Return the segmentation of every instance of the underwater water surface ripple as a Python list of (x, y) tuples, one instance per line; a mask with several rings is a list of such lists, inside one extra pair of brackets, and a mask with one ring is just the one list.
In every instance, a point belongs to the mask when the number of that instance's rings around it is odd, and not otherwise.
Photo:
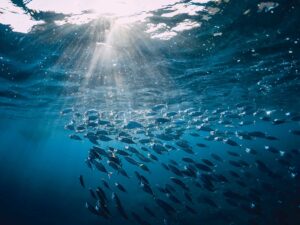
[(300, 224), (300, 87), (300, 4), (298, 0), (277, 0), (273, 1), (251, 0), (216, 0), (90, 1), (76, 0), (71, 3), (65, 0), (47, 2), (39, 0), (0, 0), (0, 7), (0, 182), (0, 225), (81, 224), (195, 225), (204, 224), (295, 225)]

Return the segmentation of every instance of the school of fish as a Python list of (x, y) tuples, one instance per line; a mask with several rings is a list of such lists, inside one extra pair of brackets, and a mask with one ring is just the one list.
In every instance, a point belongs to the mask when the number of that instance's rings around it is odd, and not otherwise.
[[(281, 135), (275, 135), (268, 131), (261, 131), (260, 126), (269, 126), (271, 130), (280, 127), (282, 133), (297, 143), (300, 133), (299, 125), (300, 117), (299, 113), (262, 109), (257, 109), (248, 103), (238, 103), (232, 109), (224, 107), (212, 110), (196, 109), (195, 107), (180, 109), (163, 104), (156, 105), (148, 110), (137, 110), (117, 112), (92, 109), (82, 112), (73, 108), (68, 108), (61, 111), (62, 116), (70, 118), (64, 128), (70, 132), (69, 137), (77, 141), (89, 141), (92, 147), (87, 151), (86, 165), (100, 177), (96, 188), (91, 188), (82, 173), (79, 177), (80, 185), (91, 195), (84, 205), (94, 215), (104, 220), (106, 224), (118, 217), (128, 220), (132, 224), (146, 225), (163, 224), (258, 224), (271, 215), (270, 210), (273, 210), (273, 216), (279, 218), (266, 220), (281, 224), (289, 220), (288, 213), (300, 213), (300, 184), (299, 180), (300, 164), (300, 148), (277, 147), (279, 142), (283, 142)], [(139, 208), (127, 207), (126, 195), (145, 196), (129, 204)], [(242, 218), (237, 219), (238, 215), (230, 215), (231, 208), (240, 213)]]

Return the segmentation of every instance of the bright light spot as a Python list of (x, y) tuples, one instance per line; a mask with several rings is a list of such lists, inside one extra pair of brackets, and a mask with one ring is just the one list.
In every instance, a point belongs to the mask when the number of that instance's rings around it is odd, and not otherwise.
[(44, 11), (52, 11), (57, 13), (72, 14), (78, 14), (89, 11), (99, 15), (106, 15), (104, 14), (119, 16), (131, 15), (136, 14), (147, 11), (155, 10), (163, 7), (167, 5), (176, 3), (179, 0), (116, 0), (108, 0), (110, 1), (102, 0), (72, 0), (71, 2), (68, 0), (56, 0), (48, 1), (36, 0), (32, 0), (27, 6), (33, 10)]
[(204, 6), (188, 4), (184, 3), (180, 3), (182, 4), (177, 4), (169, 8), (169, 9), (173, 11), (168, 13), (162, 14), (163, 17), (172, 17), (183, 14), (186, 14), (191, 16), (198, 15), (198, 13), (199, 11), (203, 11), (205, 7)]
[(173, 31), (180, 32), (193, 29), (193, 28), (200, 27), (201, 25), (201, 23), (191, 21), (186, 19), (182, 22), (177, 24), (176, 26), (171, 29)]
[(181, 32), (193, 29), (201, 26), (201, 22), (197, 22), (190, 20), (187, 19), (182, 22), (178, 23), (177, 23), (175, 27), (171, 28), (165, 24), (164, 23), (160, 23), (156, 25), (152, 24), (151, 23), (148, 27), (147, 33), (151, 33), (151, 38), (164, 40), (168, 40), (176, 36), (177, 36), (178, 33)]
[(21, 8), (17, 7), (8, 0), (1, 0), (0, 9), (0, 23), (5, 25), (9, 25), (11, 27), (13, 31), (18, 32), (26, 33), (30, 31), (31, 30), (33, 26), (44, 23), (42, 22), (44, 21), (37, 21), (32, 18), (30, 14), (25, 13)]
[[(101, 17), (112, 18), (119, 24), (126, 24), (138, 22), (145, 22), (147, 18), (153, 16), (152, 12), (160, 9), (167, 10), (167, 13), (162, 13), (161, 17), (172, 17), (183, 14), (190, 16), (194, 16), (199, 14), (199, 12), (205, 12), (211, 15), (215, 14), (220, 9), (209, 7), (205, 7), (205, 3), (211, 2), (217, 0), (196, 0), (189, 2), (182, 2), (179, 0), (112, 0), (108, 1), (100, 0), (74, 0), (70, 2), (69, 0), (54, 0), (50, 1), (34, 0), (30, 1), (25, 5), (21, 7), (13, 3), (9, 0), (2, 0), (0, 8), (0, 23), (8, 25), (15, 31), (25, 33), (30, 32), (34, 26), (45, 23), (43, 20), (37, 20), (32, 17), (34, 12), (46, 12), (60, 14), (64, 14), (64, 18), (56, 20), (55, 24), (59, 26), (66, 24), (80, 25), (88, 23)], [(176, 35), (176, 32), (187, 30), (201, 25), (200, 23), (183, 21), (183, 22), (176, 25), (176, 27), (164, 29), (162, 34), (156, 33), (152, 35), (158, 37), (163, 37), (163, 39), (168, 39)], [(203, 15), (204, 20), (208, 15)], [(157, 33), (157, 30), (152, 31)], [(146, 32), (153, 32), (149, 30)]]
[(279, 6), (279, 4), (275, 2), (262, 2), (258, 4), (258, 12), (268, 12), (275, 8)]
[(177, 35), (177, 33), (172, 31), (166, 31), (166, 32), (155, 34), (151, 36), (152, 38), (164, 40), (168, 40), (172, 38)]

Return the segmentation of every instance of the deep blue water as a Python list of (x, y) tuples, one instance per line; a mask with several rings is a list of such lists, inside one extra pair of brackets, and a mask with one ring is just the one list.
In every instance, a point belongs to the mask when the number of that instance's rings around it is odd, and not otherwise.
[[(60, 225), (129, 224), (232, 225), (249, 224), (300, 225), (300, 100), (299, 58), (300, 54), (300, 3), (296, 0), (259, 1), (255, 0), (185, 1), (166, 0), (138, 2), (96, 3), (80, 1), (72, 4), (66, 1), (47, 3), (42, 1), (0, 0), (0, 225)], [(115, 193), (119, 197), (124, 213), (116, 205)], [(155, 218), (145, 211), (145, 206), (155, 213)], [(114, 183), (120, 183), (127, 191), (121, 191)], [(97, 187), (105, 193), (106, 198), (96, 192)], [(99, 163), (104, 166), (106, 172), (100, 171)], [(110, 190), (104, 186), (103, 180), (109, 184)], [(136, 172), (147, 179), (138, 178)], [(79, 176), (83, 179), (84, 185), (80, 184)]]

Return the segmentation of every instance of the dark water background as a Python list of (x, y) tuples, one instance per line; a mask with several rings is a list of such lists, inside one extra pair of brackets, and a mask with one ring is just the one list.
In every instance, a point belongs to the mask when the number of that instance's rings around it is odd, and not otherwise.
[[(84, 207), (85, 201), (90, 198), (88, 191), (82, 189), (78, 180), (79, 175), (83, 174), (88, 184), (93, 187), (97, 186), (104, 175), (90, 170), (84, 162), (92, 144), (87, 140), (77, 142), (68, 138), (69, 132), (63, 128), (71, 119), (71, 115), (61, 116), (60, 111), (71, 107), (80, 112), (93, 108), (103, 111), (120, 112), (148, 111), (156, 104), (164, 104), (174, 111), (184, 110), (192, 107), (203, 112), (207, 110), (207, 117), (212, 117), (213, 110), (218, 109), (231, 111), (236, 109), (236, 104), (242, 103), (258, 111), (272, 111), (271, 119), (282, 118), (287, 122), (279, 125), (265, 122), (251, 116), (249, 120), (258, 122), (248, 126), (237, 126), (244, 118), (239, 118), (232, 123), (242, 131), (262, 131), (280, 139), (274, 142), (263, 139), (243, 140), (238, 143), (257, 149), (261, 153), (259, 157), (284, 178), (274, 179), (254, 171), (254, 176), (267, 181), (276, 191), (269, 187), (259, 189), (254, 179), (241, 178), (248, 186), (260, 190), (262, 214), (248, 213), (236, 207), (228, 206), (219, 191), (206, 194), (221, 206), (217, 211), (206, 204), (192, 205), (198, 212), (197, 217), (180, 209), (176, 219), (167, 217), (149, 196), (141, 191), (133, 178), (129, 179), (118, 176), (111, 178), (111, 183), (118, 181), (128, 188), (129, 194), (120, 194), (125, 209), (136, 213), (147, 220), (147, 216), (141, 208), (144, 204), (149, 204), (158, 215), (155, 220), (148, 220), (152, 224), (162, 224), (165, 217), (172, 224), (300, 224), (300, 208), (299, 155), (293, 155), (290, 160), (291, 167), (283, 167), (276, 162), (279, 156), (263, 152), (266, 144), (290, 154), (291, 149), (299, 149), (300, 143), (299, 136), (290, 134), (289, 130), (299, 130), (299, 121), (290, 119), (299, 114), (300, 105), (299, 52), (300, 32), (300, 4), (298, 0), (276, 1), (276, 7), (259, 10), (259, 0), (210, 2), (202, 4), (183, 0), (182, 4), (203, 5), (206, 9), (195, 15), (182, 14), (164, 18), (163, 13), (172, 12), (168, 6), (155, 11), (144, 21), (139, 21), (124, 27), (115, 25), (115, 20), (102, 17), (80, 25), (67, 24), (59, 26), (54, 22), (70, 16), (61, 13), (30, 10), (22, 1), (15, 0), (11, 2), (37, 21), (44, 21), (44, 24), (35, 26), (28, 32), (16, 32), (8, 24), (0, 24), (0, 224), (8, 225), (117, 224), (126, 223), (116, 210), (112, 209), (113, 219), (104, 220), (93, 215)], [(180, 32), (170, 39), (157, 38), (147, 31), (148, 27), (164, 23), (171, 28), (186, 20), (192, 20), (202, 26)], [(224, 153), (232, 147), (218, 142), (211, 142), (200, 139), (210, 147), (194, 156), (208, 158), (211, 152), (219, 152), (226, 161), (229, 156)], [(152, 173), (147, 176), (153, 185), (165, 182), (171, 175), (160, 166), (150, 165)], [(184, 154), (175, 153), (161, 156), (160, 161), (167, 162), (169, 157), (179, 161)], [(255, 158), (244, 153), (242, 158), (254, 166)], [(225, 188), (241, 192), (243, 188), (230, 183)], [(224, 125), (214, 122), (214, 129), (224, 130)], [(193, 147), (198, 140), (186, 137)], [(130, 175), (135, 170), (129, 166), (125, 169)], [(221, 173), (228, 170), (228, 166), (219, 167)], [(207, 193), (196, 189), (197, 194)], [(219, 9), (215, 14), (212, 8)], [(111, 35), (107, 38), (107, 29)], [(291, 173), (296, 175), (290, 179)]]

